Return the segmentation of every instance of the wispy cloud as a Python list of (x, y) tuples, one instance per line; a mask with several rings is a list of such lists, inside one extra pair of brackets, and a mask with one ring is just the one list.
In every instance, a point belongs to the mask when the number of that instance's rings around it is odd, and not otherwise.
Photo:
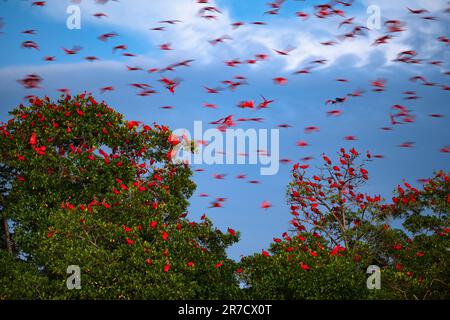
[[(216, 14), (218, 19), (209, 21), (199, 16), (198, 11), (202, 6), (190, 0), (174, 0), (168, 1), (154, 0), (150, 2), (145, 0), (133, 0), (135, 1), (109, 2), (104, 5), (99, 5), (92, 1), (80, 3), (83, 23), (102, 25), (106, 28), (125, 30), (149, 44), (148, 56), (153, 56), (158, 44), (170, 42), (175, 50), (165, 53), (164, 59), (195, 58), (202, 64), (221, 63), (226, 59), (240, 58), (245, 59), (244, 53), (263, 51), (273, 53), (273, 48), (282, 49), (289, 45), (297, 47), (289, 56), (277, 59), (284, 63), (284, 71), (292, 71), (313, 58), (326, 57), (329, 62), (324, 67), (331, 67), (342, 57), (349, 55), (354, 57), (353, 67), (362, 67), (368, 64), (372, 53), (383, 54), (387, 65), (394, 59), (397, 53), (410, 48), (409, 43), (422, 35), (427, 35), (431, 32), (436, 32), (436, 28), (443, 28), (441, 24), (437, 23), (415, 29), (412, 33), (409, 29), (396, 37), (388, 46), (384, 45), (377, 47), (372, 46), (373, 40), (381, 35), (381, 31), (371, 30), (368, 36), (360, 36), (356, 39), (341, 41), (336, 40), (336, 36), (345, 32), (345, 26), (341, 29), (331, 28), (328, 21), (322, 21), (313, 17), (306, 21), (301, 21), (294, 16), (290, 18), (280, 18), (278, 23), (265, 26), (245, 25), (233, 31), (231, 25), (234, 21), (227, 7), (220, 7), (222, 14)], [(432, 12), (444, 9), (446, 1), (424, 1), (418, 0), (404, 1), (404, 6), (392, 1), (379, 0), (375, 2), (380, 8), (383, 19), (395, 18), (402, 19), (414, 25), (415, 21), (408, 16), (406, 7), (426, 7)], [(65, 4), (59, 1), (50, 3), (45, 12), (56, 19), (66, 19)], [(175, 25), (166, 25), (167, 29), (163, 32), (152, 31), (148, 28), (163, 26), (158, 21), (175, 19), (183, 22)], [(226, 34), (234, 39), (213, 47), (208, 41)], [(355, 21), (364, 26), (368, 17), (364, 11), (355, 16)], [(425, 54), (431, 55), (439, 50), (439, 45), (424, 47)], [(328, 40), (335, 40), (339, 42), (337, 46), (325, 47), (319, 43)], [(93, 17), (92, 14), (100, 11), (106, 13), (109, 17), (100, 19)], [(344, 18), (331, 18), (336, 25)], [(363, 4), (370, 5), (374, 3), (364, 0)], [(210, 1), (210, 6), (216, 6), (215, 1)], [(390, 17), (385, 16), (388, 12)]]

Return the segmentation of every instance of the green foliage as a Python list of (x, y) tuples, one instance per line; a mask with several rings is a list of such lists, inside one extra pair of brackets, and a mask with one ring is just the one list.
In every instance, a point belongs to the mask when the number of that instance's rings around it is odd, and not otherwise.
[[(311, 177), (306, 174), (307, 166), (294, 165), (292, 180), (288, 187), (288, 200), (291, 205), (292, 229), (283, 234), (283, 239), (274, 238), (274, 242), (270, 247), (271, 256), (267, 251), (243, 259), (240, 277), (247, 287), (245, 291), (248, 297), (264, 299), (448, 299), (450, 295), (450, 244), (449, 239), (450, 177), (442, 171), (425, 184), (421, 191), (404, 182), (406, 191), (398, 187), (392, 204), (385, 204), (379, 195), (372, 196), (361, 193), (360, 189), (368, 179), (368, 172), (364, 167), (370, 156), (358, 164), (359, 154), (354, 148), (348, 154), (342, 148), (338, 154), (338, 161), (336, 166), (324, 155), (325, 166), (319, 169), (320, 173)], [(379, 266), (381, 273), (381, 289), (367, 289), (367, 268), (371, 265)]]
[(52, 291), (52, 284), (49, 279), (39, 272), (36, 267), (10, 255), (6, 250), (0, 249), (0, 300), (9, 299), (49, 299)]
[[(440, 171), (419, 190), (404, 182), (404, 187), (397, 186), (391, 203), (387, 203), (378, 195), (369, 195), (360, 191), (369, 178), (365, 163), (370, 161), (370, 153), (361, 161), (361, 155), (352, 148), (349, 153), (341, 149), (335, 164), (324, 154), (325, 163), (317, 175), (309, 176), (306, 165), (295, 164), (287, 193), (292, 215), (291, 228), (274, 241), (267, 250), (245, 257), (238, 263), (227, 257), (226, 249), (239, 240), (240, 233), (230, 229), (225, 234), (214, 227), (207, 217), (198, 222), (189, 221), (186, 212), (188, 201), (195, 188), (189, 166), (171, 162), (174, 146), (180, 143), (167, 127), (124, 120), (122, 115), (90, 96), (84, 94), (73, 97), (65, 96), (55, 103), (48, 98), (31, 100), (29, 106), (20, 106), (11, 112), (12, 119), (0, 126), (0, 211), (2, 219), (0, 257), (0, 299), (346, 299), (450, 299), (449, 235), (450, 231), (450, 179), (448, 174)], [(81, 270), (81, 289), (68, 290), (66, 283), (69, 265), (79, 265)], [(367, 268), (375, 264), (381, 269), (381, 289), (369, 290), (367, 286)]]
[(435, 176), (428, 180), (420, 191), (405, 182), (404, 187), (398, 186), (393, 197), (393, 203), (384, 207), (381, 214), (401, 221), (403, 228), (397, 231), (394, 237), (385, 242), (385, 250), (389, 254), (390, 262), (386, 267), (386, 286), (400, 298), (409, 299), (449, 299), (450, 295), (450, 204), (450, 176), (443, 172), (438, 172)]
[(370, 293), (367, 289), (365, 269), (362, 261), (357, 261), (353, 255), (347, 252), (343, 253), (338, 248), (338, 252), (329, 251), (323, 238), (317, 238), (308, 233), (298, 233), (293, 239), (286, 235), (281, 242), (272, 244), (270, 249), (271, 255), (256, 254), (245, 258), (242, 263), (242, 279), (248, 286), (246, 293), (249, 297), (259, 299), (366, 299)]
[[(54, 103), (47, 98), (32, 100), (30, 106), (21, 106), (11, 112), (13, 118), (1, 128), (1, 149), (0, 162), (15, 170), (3, 215), (14, 222), (13, 240), (22, 258), (2, 256), (28, 272), (18, 278), (14, 268), (4, 269), (5, 277), (14, 278), (16, 283), (26, 275), (35, 280), (25, 282), (26, 286), (36, 284), (35, 298), (168, 299), (227, 298), (235, 295), (240, 291), (234, 274), (235, 263), (226, 257), (225, 249), (239, 239), (237, 235), (224, 234), (212, 227), (210, 221), (205, 220), (198, 224), (189, 222), (184, 213), (195, 186), (191, 179), (191, 171), (187, 165), (171, 163), (170, 157), (173, 144), (169, 138), (171, 134), (168, 128), (155, 124), (151, 127), (134, 121), (125, 121), (121, 115), (102, 103), (98, 103), (90, 96), (80, 95), (72, 98), (66, 97)], [(79, 265), (81, 269), (81, 290), (68, 290), (66, 286), (66, 270), (69, 265)], [(1, 298), (29, 298), (33, 291), (23, 295), (21, 291), (11, 290), (12, 286), (1, 286)], [(5, 275), (14, 270), (14, 275)]]

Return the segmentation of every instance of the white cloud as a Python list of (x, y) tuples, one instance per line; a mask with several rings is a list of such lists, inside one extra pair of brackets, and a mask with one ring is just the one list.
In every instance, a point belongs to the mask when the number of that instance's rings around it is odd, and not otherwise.
[[(230, 26), (234, 21), (227, 7), (221, 7), (222, 14), (217, 14), (218, 20), (209, 21), (198, 16), (198, 10), (204, 6), (192, 0), (133, 0), (131, 1), (110, 1), (104, 5), (97, 4), (93, 1), (85, 1), (81, 2), (82, 23), (103, 25), (119, 33), (123, 30), (133, 33), (150, 45), (147, 56), (154, 55), (155, 48), (159, 44), (170, 42), (175, 50), (167, 52), (159, 63), (178, 58), (188, 59), (194, 58), (198, 64), (221, 63), (225, 60), (237, 58), (246, 59), (251, 55), (262, 51), (274, 54), (273, 49), (283, 49), (289, 45), (297, 47), (289, 56), (274, 58), (284, 64), (284, 71), (292, 71), (303, 66), (313, 58), (321, 57), (328, 60), (326, 67), (331, 66), (343, 56), (354, 55), (354, 67), (361, 67), (370, 62), (371, 53), (383, 53), (388, 64), (394, 59), (398, 52), (411, 49), (410, 42), (421, 35), (431, 36), (443, 27), (440, 22), (427, 22), (407, 12), (406, 6), (417, 9), (424, 7), (431, 11), (442, 11), (446, 6), (446, 1), (402, 0), (394, 1), (390, 0), (362, 1), (365, 5), (375, 4), (380, 6), (383, 19), (405, 19), (408, 23), (408, 30), (398, 35), (386, 45), (372, 46), (372, 41), (383, 33), (372, 29), (367, 37), (359, 36), (355, 39), (343, 41), (332, 47), (327, 47), (320, 44), (321, 41), (336, 40), (336, 36), (348, 31), (352, 27), (336, 29), (341, 18), (318, 19), (313, 16), (308, 21), (301, 21), (292, 14), (292, 18), (277, 18), (275, 23), (265, 26), (246, 25), (234, 30)], [(56, 19), (66, 19), (65, 5), (63, 1), (50, 2), (45, 12)], [(232, 36), (233, 40), (213, 46), (207, 41), (226, 34)], [(435, 43), (423, 48), (425, 55), (430, 56), (439, 50), (439, 44)], [(364, 26), (367, 17), (364, 9), (354, 20)], [(182, 20), (180, 24), (172, 25), (158, 24), (159, 20)], [(150, 27), (167, 26), (167, 32), (149, 31)], [(91, 16), (97, 12), (105, 12), (109, 17), (100, 19)], [(216, 6), (215, 2), (211, 0), (208, 6)]]

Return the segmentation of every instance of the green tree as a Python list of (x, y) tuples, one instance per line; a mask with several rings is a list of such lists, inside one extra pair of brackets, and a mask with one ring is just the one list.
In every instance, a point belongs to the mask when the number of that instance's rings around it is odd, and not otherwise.
[(408, 182), (403, 182), (403, 186), (398, 185), (391, 203), (384, 206), (381, 214), (387, 219), (399, 222), (403, 227), (377, 243), (379, 250), (383, 250), (389, 258), (389, 263), (386, 264), (383, 277), (385, 285), (389, 290), (391, 296), (407, 299), (450, 299), (450, 293), (450, 195), (450, 175), (442, 171), (426, 181), (421, 189), (414, 188)]
[(6, 215), (5, 210), (7, 203), (8, 195), (11, 183), (14, 175), (13, 170), (4, 164), (0, 163), (0, 207), (1, 219), (0, 248), (12, 254), (14, 249), (13, 247), (13, 243), (11, 239), (11, 235), (9, 222)]
[(275, 238), (268, 251), (263, 250), (262, 252), (242, 259), (240, 269), (241, 280), (246, 284), (245, 294), (249, 297), (259, 299), (288, 299), (292, 300), (305, 299), (363, 299), (368, 297), (369, 292), (366, 287), (365, 260), (355, 257), (350, 253), (344, 251), (343, 247), (329, 248), (324, 238), (307, 232), (299, 232), (291, 235), (285, 233), (282, 238)]
[[(449, 260), (449, 177), (442, 172), (428, 182), (420, 192), (406, 183), (407, 192), (398, 186), (398, 197), (393, 197), (393, 204), (385, 204), (379, 195), (369, 195), (360, 191), (369, 177), (365, 165), (371, 158), (369, 152), (362, 161), (361, 156), (354, 148), (347, 152), (342, 148), (335, 163), (323, 155), (324, 164), (315, 175), (308, 175), (307, 170), (310, 166), (296, 164), (293, 169), (291, 182), (288, 187), (288, 201), (291, 206), (292, 228), (282, 235), (282, 239), (275, 238), (268, 251), (244, 258), (241, 263), (241, 279), (247, 285), (246, 294), (252, 297), (279, 299), (369, 299), (384, 298), (399, 299), (448, 298), (450, 278), (448, 268)], [(368, 290), (366, 281), (368, 276), (367, 269), (371, 264), (380, 267), (382, 283), (381, 289)]]
[[(224, 233), (214, 228), (208, 218), (197, 224), (188, 220), (186, 210), (195, 185), (191, 180), (191, 171), (187, 165), (172, 162), (173, 148), (178, 142), (167, 127), (155, 124), (150, 126), (134, 121), (125, 121), (122, 116), (104, 103), (97, 103), (92, 96), (82, 94), (74, 97), (66, 96), (55, 102), (48, 98), (31, 100), (29, 106), (20, 106), (11, 112), (13, 118), (0, 127), (1, 154), (0, 162), (14, 171), (6, 206), (2, 212), (3, 217), (13, 222), (15, 254), (2, 252), (1, 259), (7, 262), (0, 270), (3, 283), (20, 280), (22, 288), (29, 288), (36, 298), (180, 299), (229, 298), (238, 295), (239, 288), (235, 273), (235, 263), (226, 256), (225, 249), (238, 240), (239, 233)], [(78, 265), (81, 269), (81, 289), (67, 290), (66, 285), (68, 265)], [(29, 298), (30, 294), (24, 295), (23, 290), (11, 290), (11, 286), (0, 286), (0, 298)], [(21, 268), (10, 268), (13, 263)]]

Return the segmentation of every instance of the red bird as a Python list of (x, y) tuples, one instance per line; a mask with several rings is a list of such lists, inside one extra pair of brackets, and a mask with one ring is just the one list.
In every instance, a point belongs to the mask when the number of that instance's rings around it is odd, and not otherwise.
[(169, 43), (166, 43), (162, 44), (158, 47), (162, 50), (167, 50), (165, 51), (172, 50), (174, 49), (172, 47), (171, 49), (171, 44)]
[(217, 18), (217, 16), (213, 15), (200, 15), (200, 17), (208, 20), (216, 20)]
[(127, 128), (129, 129), (133, 129), (135, 127), (140, 126), (138, 125), (142, 122), (138, 121), (128, 121), (127, 124)]
[(350, 18), (344, 20), (339, 24), (338, 28), (342, 27), (343, 25), (352, 24), (353, 24), (354, 18), (354, 17)]
[(279, 8), (271, 10), (269, 10), (265, 12), (264, 11), (264, 15), (266, 14), (273, 15), (277, 15), (279, 12)]
[(114, 53), (118, 50), (127, 50), (127, 46), (123, 44), (122, 45), (118, 45), (114, 47), (113, 46), (112, 52)]
[(261, 204), (261, 208), (266, 209), (270, 208), (272, 205), (271, 206), (270, 202), (266, 201), (263, 201)]
[(354, 0), (349, 0), (349, 2), (339, 1), (341, 0), (336, 0), (336, 3), (338, 3), (346, 7), (348, 7), (352, 5), (353, 1)]
[(442, 118), (445, 116), (441, 114), (429, 114), (430, 117), (437, 118)]
[(39, 76), (35, 74), (31, 74), (27, 76), (23, 79), (17, 81), (22, 84), (26, 89), (30, 89), (39, 88), (39, 83), (43, 82), (42, 81), (42, 78)]
[(447, 45), (449, 45), (450, 43), (450, 38), (448, 38), (444, 36), (441, 36), (437, 38), (438, 40), (438, 41), (442, 42)]
[(300, 266), (303, 270), (307, 271), (310, 270), (310, 267), (306, 264), (302, 262), (300, 262)]
[(216, 7), (211, 6), (207, 6), (202, 8), (201, 8), (198, 13), (201, 15), (202, 15), (206, 12), (213, 12), (221, 14), (222, 12)]
[(343, 113), (342, 112), (341, 110), (331, 110), (327, 112), (327, 115), (330, 116), (339, 116)]
[(238, 104), (238, 107), (243, 108), (249, 108), (253, 109), (254, 107), (254, 102), (252, 101), (243, 101)]
[(373, 81), (372, 80), (371, 85), (376, 88), (372, 90), (374, 91), (379, 92), (381, 91), (384, 91), (385, 85), (386, 84), (386, 80), (384, 79), (378, 79)]
[(236, 29), (241, 26), (245, 24), (244, 22), (234, 22), (236, 23), (232, 23), (231, 26), (234, 28), (232, 29)]
[(207, 92), (208, 93), (215, 94), (220, 93), (218, 92), (222, 90), (223, 89), (219, 87), (215, 88), (211, 88), (204, 86), (204, 87)]
[(35, 146), (37, 143), (36, 133), (34, 131), (30, 137), (29, 142), (30, 145)]
[(425, 9), (411, 9), (408, 7), (407, 6), (408, 11), (413, 14), (419, 14), (428, 13), (429, 11)]
[(130, 84), (131, 86), (141, 89), (147, 88), (151, 87), (151, 85), (144, 83), (134, 83)]
[(38, 50), (39, 50), (39, 47), (37, 43), (33, 41), (29, 40), (27, 41), (22, 42), (21, 47), (24, 48), (30, 49), (31, 48)]
[(97, 18), (108, 17), (105, 13), (101, 13), (101, 12), (99, 13), (94, 13), (93, 16)]
[(232, 40), (232, 38), (230, 36), (226, 35), (223, 36), (212, 40), (208, 40), (209, 43), (214, 46), (215, 45), (219, 43), (223, 43), (225, 39), (226, 40)]
[(328, 46), (332, 46), (337, 44), (337, 42), (333, 41), (324, 41), (326, 42), (321, 42), (321, 45)]
[(57, 89), (57, 91), (62, 93), (66, 95), (70, 95), (70, 90), (67, 88), (59, 88), (61, 89)]
[(308, 134), (311, 133), (315, 132), (319, 132), (320, 130), (320, 128), (316, 126), (307, 126), (309, 127), (305, 127), (304, 132)]
[(138, 71), (143, 69), (141, 67), (135, 66), (136, 67), (126, 65), (127, 70), (130, 71)]
[(154, 27), (156, 28), (151, 28), (148, 30), (157, 31), (164, 31), (165, 29), (165, 27)]
[(215, 104), (207, 103), (204, 103), (203, 106), (207, 108), (217, 109), (219, 107)]
[(388, 26), (388, 32), (393, 33), (405, 31), (404, 26), (404, 25), (401, 21), (395, 20), (389, 20), (384, 23)]
[(309, 18), (309, 14), (308, 14), (304, 12), (300, 11), (295, 13), (297, 17), (301, 18), (304, 21), (308, 19)]
[(386, 44), (388, 40), (392, 39), (392, 36), (388, 35), (384, 35), (384, 36), (378, 38), (371, 44), (374, 45)]
[(300, 147), (305, 147), (310, 145), (306, 142), (302, 140), (299, 141), (295, 144)]
[(274, 102), (274, 100), (268, 100), (263, 96), (261, 94), (261, 96), (263, 100), (257, 107), (259, 109), (267, 108), (269, 104)]
[(445, 153), (450, 153), (450, 146), (446, 146), (440, 149), (439, 150), (440, 152)]
[(222, 203), (217, 201), (213, 201), (212, 203), (211, 201), (211, 206), (208, 208), (220, 208), (222, 207)]
[(36, 30), (30, 29), (29, 30), (25, 30), (20, 33), (34, 35), (36, 34)]
[(262, 256), (267, 257), (271, 256), (270, 255), (267, 251), (263, 250), (262, 251)]
[(309, 68), (305, 68), (294, 72), (293, 74), (309, 74), (311, 69)]
[(264, 60), (268, 59), (269, 56), (266, 54), (255, 54), (255, 58), (258, 60)]
[(71, 49), (62, 48), (66, 54), (71, 55), (77, 54), (81, 49), (82, 51), (82, 47), (77, 45), (75, 46)]
[(98, 60), (100, 59), (94, 56), (88, 56), (84, 58), (86, 60), (91, 62), (97, 60)]
[(178, 20), (163, 20), (165, 21), (160, 21), (157, 23), (164, 23), (173, 25), (177, 23), (179, 23), (182, 21)]
[(163, 269), (163, 272), (166, 273), (170, 270), (170, 265), (168, 264), (166, 264)]
[(239, 60), (237, 59), (233, 59), (235, 60), (224, 61), (225, 64), (230, 67), (235, 67), (237, 65), (243, 63)]
[(106, 33), (99, 36), (98, 39), (102, 41), (106, 41), (110, 38), (118, 36), (118, 34), (114, 32), (110, 32), (112, 33)]
[(274, 83), (278, 85), (283, 85), (287, 84), (288, 80), (286, 78), (282, 77), (277, 77), (273, 79)]
[(225, 178), (226, 174), (213, 174), (213, 176), (215, 179), (222, 180)]
[(295, 47), (290, 46), (284, 50), (280, 50), (274, 49), (273, 50), (280, 55), (286, 56), (290, 54), (289, 53), (295, 49)]
[(403, 143), (399, 145), (399, 147), (408, 148), (412, 148), (414, 143), (415, 142), (403, 142)]
[(114, 87), (112, 86), (108, 86), (100, 88), (100, 93), (102, 94), (107, 91), (113, 91), (114, 89)]

